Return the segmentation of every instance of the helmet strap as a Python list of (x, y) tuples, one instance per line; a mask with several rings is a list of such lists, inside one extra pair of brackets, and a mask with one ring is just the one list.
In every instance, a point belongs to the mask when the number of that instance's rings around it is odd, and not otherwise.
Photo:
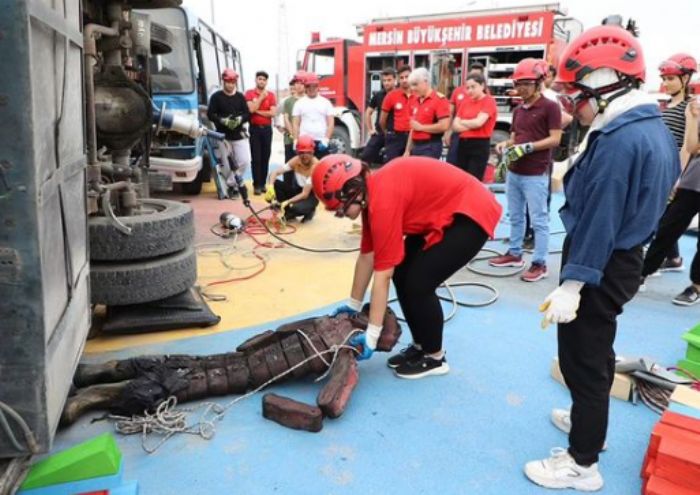
[[(597, 105), (597, 114), (603, 114), (612, 101), (628, 93), (634, 89), (634, 86), (628, 78), (621, 78), (618, 82), (610, 85), (595, 89), (582, 85), (576, 85), (582, 92), (582, 97), (589, 99), (594, 98)], [(605, 99), (604, 95), (622, 88), (622, 91), (617, 92)]]

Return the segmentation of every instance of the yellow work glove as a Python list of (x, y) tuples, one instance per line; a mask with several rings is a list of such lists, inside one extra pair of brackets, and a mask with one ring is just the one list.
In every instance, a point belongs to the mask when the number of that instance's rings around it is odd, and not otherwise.
[(276, 195), (274, 187), (272, 184), (267, 184), (265, 193), (264, 198), (266, 202), (271, 203), (275, 201), (276, 201)]

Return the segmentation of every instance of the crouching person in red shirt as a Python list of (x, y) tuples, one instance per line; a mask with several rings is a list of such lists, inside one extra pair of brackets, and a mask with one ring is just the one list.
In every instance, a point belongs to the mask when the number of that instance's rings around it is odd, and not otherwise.
[(361, 307), (370, 279), (374, 277), (370, 300), (369, 324), (366, 332), (355, 336), (350, 342), (360, 350), (359, 359), (370, 358), (376, 346), (387, 304), (390, 283), (393, 279), (400, 305), (412, 335), (413, 344), (388, 360), (388, 364), (400, 378), (420, 378), (430, 375), (441, 375), (449, 371), (443, 348), (443, 311), (436, 293), (437, 287), (470, 261), (493, 233), (500, 217), (502, 208), (491, 192), (472, 176), (457, 168), (427, 157), (401, 157), (370, 173), (367, 165), (347, 155), (338, 154), (325, 157), (315, 168), (312, 177), (314, 192), (327, 208), (336, 212), (336, 216), (353, 219), (362, 216), (362, 235), (360, 255), (357, 259), (349, 302), (335, 310), (333, 314), (358, 312)]

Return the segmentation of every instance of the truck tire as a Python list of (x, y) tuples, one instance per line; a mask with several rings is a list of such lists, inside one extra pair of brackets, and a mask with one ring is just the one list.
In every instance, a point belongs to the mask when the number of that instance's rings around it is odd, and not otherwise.
[(346, 128), (336, 125), (334, 128), (333, 133), (330, 140), (331, 148), (332, 152), (345, 154), (352, 155), (352, 150), (351, 145), (350, 136)]
[(166, 298), (185, 291), (191, 287), (196, 281), (196, 253), (192, 246), (177, 253), (139, 262), (91, 263), (90, 269), (91, 297), (92, 304), (119, 305), (125, 305), (149, 302)]
[(152, 212), (146, 214), (126, 217), (118, 217), (122, 223), (132, 228), (131, 236), (117, 230), (106, 217), (92, 217), (88, 220), (90, 244), (90, 259), (94, 261), (124, 261), (148, 259), (180, 251), (192, 244), (194, 237), (194, 215), (191, 207), (183, 203), (160, 199), (149, 198), (140, 200), (141, 204)]

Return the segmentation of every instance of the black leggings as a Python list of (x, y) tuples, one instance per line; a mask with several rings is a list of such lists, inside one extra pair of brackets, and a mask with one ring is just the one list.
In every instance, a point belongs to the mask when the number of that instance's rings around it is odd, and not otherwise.
[[(678, 189), (673, 200), (669, 204), (659, 222), (657, 233), (645, 256), (642, 276), (646, 277), (658, 270), (665, 257), (669, 255), (669, 250), (678, 240), (688, 227), (696, 214), (700, 213), (700, 192), (684, 189)], [(695, 284), (700, 284), (700, 237), (698, 237), (698, 248), (693, 259), (690, 272), (691, 281)]]
[(400, 305), (415, 343), (420, 345), (425, 352), (430, 353), (438, 352), (442, 349), (443, 329), (443, 311), (436, 291), (437, 287), (470, 261), (480, 250), (488, 239), (487, 233), (471, 218), (457, 214), (452, 225), (445, 229), (443, 239), (426, 250), (422, 249), (425, 241), (423, 235), (408, 235), (405, 239), (405, 255), (403, 260), (394, 270), (393, 280)]
[(490, 138), (459, 138), (458, 159), (459, 168), (470, 174), (482, 182), (490, 154)]

